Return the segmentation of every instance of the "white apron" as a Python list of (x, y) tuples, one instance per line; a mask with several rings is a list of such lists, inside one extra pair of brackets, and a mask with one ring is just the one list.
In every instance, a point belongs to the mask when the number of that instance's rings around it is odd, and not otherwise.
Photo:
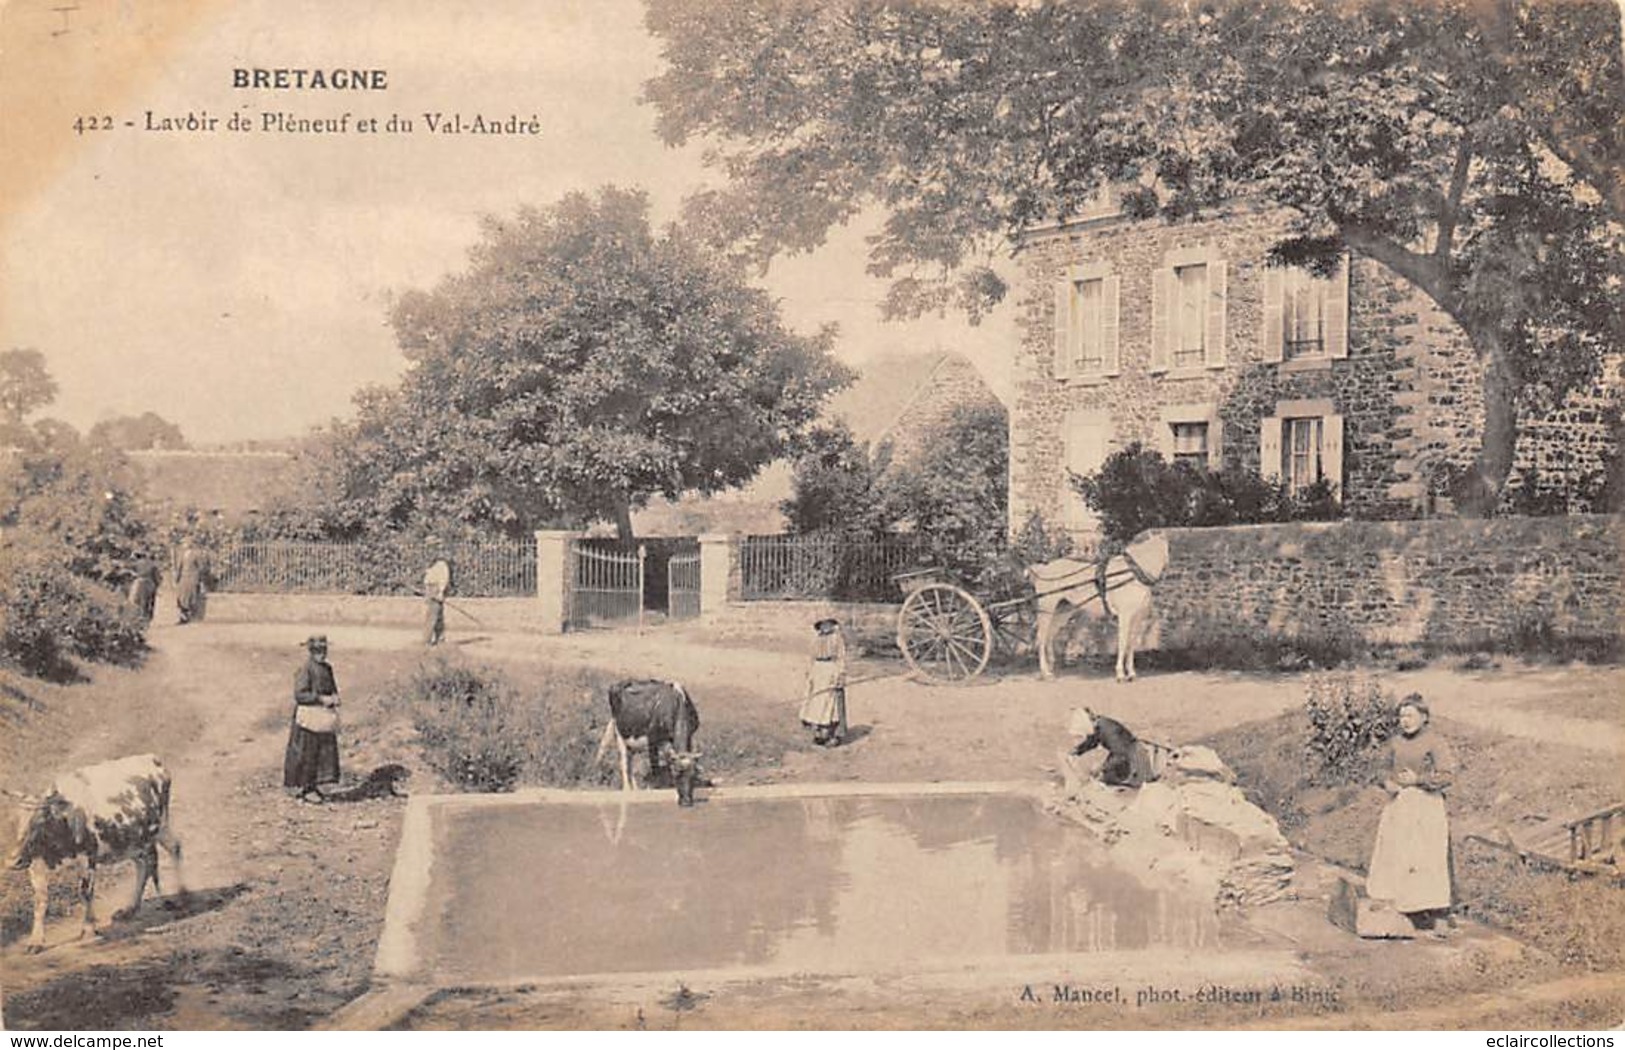
[(1448, 862), (1448, 823), (1444, 798), (1415, 787), (1405, 787), (1387, 804), (1381, 815), (1368, 872), (1366, 892), (1371, 899), (1391, 902), (1398, 912), (1408, 913), (1447, 908), (1452, 904)]

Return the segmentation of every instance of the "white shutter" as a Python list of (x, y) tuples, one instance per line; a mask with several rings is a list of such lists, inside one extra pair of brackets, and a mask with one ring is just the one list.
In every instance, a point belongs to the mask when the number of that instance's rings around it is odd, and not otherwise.
[(1351, 259), (1345, 255), (1332, 275), (1326, 293), (1323, 316), (1327, 357), (1345, 359), (1348, 355), (1349, 297)]
[(1176, 447), (1173, 422), (1165, 419), (1157, 422), (1158, 432), (1157, 448), (1165, 460), (1172, 462), (1176, 451)]
[(1323, 420), (1321, 459), (1323, 475), (1330, 485), (1333, 496), (1341, 503), (1343, 497), (1344, 437), (1344, 417), (1340, 415), (1326, 415)]
[(1054, 351), (1053, 375), (1058, 379), (1069, 378), (1072, 370), (1073, 323), (1072, 316), (1073, 289), (1070, 279), (1062, 279), (1055, 284)]
[(1207, 265), (1209, 294), (1205, 333), (1205, 350), (1206, 362), (1209, 367), (1222, 367), (1226, 364), (1227, 350), (1227, 263), (1224, 259), (1212, 259)]
[(1270, 416), (1261, 420), (1260, 439), (1260, 475), (1267, 480), (1278, 483), (1282, 476), (1282, 442), (1283, 420), (1280, 416)]
[(1263, 338), (1262, 359), (1267, 362), (1280, 362), (1284, 360), (1284, 293), (1285, 273), (1281, 267), (1266, 266), (1264, 270), (1263, 287), (1263, 307), (1264, 315), (1262, 327)]
[(1151, 367), (1153, 371), (1166, 370), (1169, 365), (1169, 340), (1171, 324), (1173, 270), (1167, 266), (1153, 271), (1151, 342)]
[(1207, 419), (1208, 457), (1208, 467), (1215, 472), (1221, 471), (1223, 467), (1222, 451), (1223, 437), (1223, 422), (1216, 411)]
[(1119, 332), (1119, 302), (1120, 280), (1118, 276), (1106, 276), (1102, 283), (1102, 334), (1103, 354), (1105, 361), (1105, 372), (1109, 375), (1117, 375), (1120, 371)]

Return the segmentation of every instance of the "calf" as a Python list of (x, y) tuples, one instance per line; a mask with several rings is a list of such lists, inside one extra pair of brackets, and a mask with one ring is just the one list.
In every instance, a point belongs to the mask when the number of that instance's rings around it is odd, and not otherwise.
[(27, 950), (34, 953), (45, 946), (44, 927), (48, 890), (48, 870), (73, 857), (84, 857), (85, 869), (79, 889), (83, 907), (81, 937), (94, 933), (92, 912), (97, 866), (132, 858), (137, 866), (137, 881), (130, 907), (114, 915), (116, 920), (132, 916), (139, 906), (149, 877), (159, 894), (157, 846), (163, 845), (175, 863), (177, 888), (184, 892), (180, 876), (181, 845), (168, 828), (171, 777), (160, 761), (152, 755), (139, 755), (90, 766), (59, 777), (42, 799), (24, 798), (25, 816), (9, 868), (29, 871), (34, 898), (33, 922)]
[(680, 683), (655, 680), (625, 680), (610, 686), (608, 696), (611, 715), (596, 756), (601, 759), (612, 740), (618, 745), (622, 789), (629, 790), (636, 787), (630, 766), (629, 753), (632, 749), (647, 749), (652, 774), (658, 768), (669, 766), (677, 789), (679, 805), (692, 806), (699, 753), (693, 750), (693, 738), (699, 727), (699, 718), (696, 707)]

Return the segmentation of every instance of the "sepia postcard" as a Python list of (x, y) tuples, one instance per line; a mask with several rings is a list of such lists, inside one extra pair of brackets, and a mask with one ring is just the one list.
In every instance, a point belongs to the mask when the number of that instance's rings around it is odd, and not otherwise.
[(8, 0), (0, 6), (0, 781), (0, 1018), (14, 1032), (947, 1029), (1599, 1031), (1625, 1024), (1622, 346), (1621, 9), (1611, 2), (1140, 4), (1121, 0), (487, 0)]

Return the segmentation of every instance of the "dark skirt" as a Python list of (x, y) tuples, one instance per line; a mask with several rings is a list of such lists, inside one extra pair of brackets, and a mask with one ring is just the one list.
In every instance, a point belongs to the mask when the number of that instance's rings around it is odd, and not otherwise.
[(338, 742), (336, 733), (317, 733), (292, 724), (284, 762), (284, 787), (311, 790), (319, 784), (337, 783), (340, 778)]

